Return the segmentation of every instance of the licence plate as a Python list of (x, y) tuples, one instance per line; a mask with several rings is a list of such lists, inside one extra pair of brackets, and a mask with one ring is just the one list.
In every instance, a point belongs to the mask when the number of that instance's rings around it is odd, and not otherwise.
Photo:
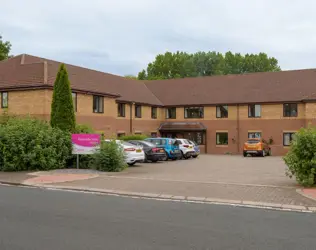
[(139, 149), (137, 149), (136, 152), (139, 153), (142, 151)]
[(188, 147), (191, 149), (192, 149), (192, 146)]
[(164, 150), (162, 149), (158, 152), (164, 152)]

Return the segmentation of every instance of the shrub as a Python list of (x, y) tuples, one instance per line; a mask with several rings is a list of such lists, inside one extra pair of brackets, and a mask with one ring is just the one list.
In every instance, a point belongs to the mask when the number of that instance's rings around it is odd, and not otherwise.
[(123, 170), (127, 167), (125, 160), (125, 157), (124, 152), (120, 147), (115, 141), (107, 142), (102, 141), (99, 149), (98, 152), (92, 155), (91, 168), (93, 168), (97, 170), (111, 172), (119, 172)]
[(79, 134), (91, 134), (95, 133), (93, 129), (89, 125), (83, 124), (77, 124), (75, 128), (74, 133)]
[(51, 108), (51, 120), (50, 122), (52, 127), (62, 129), (60, 130), (71, 132), (75, 131), (75, 126), (76, 126), (74, 109), (71, 89), (67, 71), (65, 65), (61, 64), (54, 84), (53, 97)]
[(118, 139), (126, 141), (131, 140), (143, 140), (149, 137), (145, 135), (131, 134), (133, 135), (128, 135), (119, 137)]
[(62, 168), (64, 167), (67, 159), (70, 155), (72, 147), (69, 133), (64, 132), (59, 129), (51, 128), (47, 122), (30, 118), (23, 119), (15, 118), (10, 118), (5, 125), (0, 125), (0, 153), (1, 157), (0, 162), (1, 163), (0, 168), (1, 171), (12, 171), (35, 170), (48, 170)]
[(294, 139), (291, 144), (290, 149), (286, 156), (283, 158), (285, 162), (288, 167), (286, 174), (291, 178), (295, 176), (298, 183), (304, 186), (311, 186), (315, 184), (316, 170), (316, 128), (308, 128), (306, 129), (301, 129), (295, 134)]

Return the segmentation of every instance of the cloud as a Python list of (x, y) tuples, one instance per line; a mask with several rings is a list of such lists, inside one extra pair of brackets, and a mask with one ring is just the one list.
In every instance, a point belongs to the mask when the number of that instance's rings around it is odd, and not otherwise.
[(316, 23), (316, 16), (313, 12), (316, 8), (316, 2), (309, 0), (296, 1), (292, 0), (258, 0), (254, 1), (248, 0), (237, 1), (233, 0), (171, 0), (90, 0), (89, 2), (81, 0), (57, 0), (53, 1), (31, 0), (25, 1), (11, 0), (2, 3), (2, 12), (0, 16), (0, 31), (4, 39), (12, 42), (12, 54), (27, 53), (121, 75), (130, 74), (135, 74), (142, 69), (160, 52), (181, 50), (191, 52), (212, 50), (223, 52), (230, 50), (234, 52), (249, 53), (265, 52), (278, 59), (283, 69), (307, 68), (316, 67), (316, 35), (315, 31)]

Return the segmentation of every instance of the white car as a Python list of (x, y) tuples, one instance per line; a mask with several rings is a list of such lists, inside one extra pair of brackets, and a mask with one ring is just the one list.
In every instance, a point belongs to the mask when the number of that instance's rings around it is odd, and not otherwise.
[[(115, 140), (116, 143), (124, 150), (125, 156), (125, 160), (128, 165), (131, 166), (138, 162), (144, 162), (145, 158), (145, 154), (142, 148), (142, 147), (134, 145), (130, 143), (123, 141), (119, 140)], [(107, 139), (104, 141), (112, 141), (108, 139)]]
[(195, 155), (195, 151), (193, 145), (189, 143), (189, 141), (185, 139), (176, 139), (177, 143), (178, 144), (182, 154), (182, 158), (187, 159), (194, 155)]

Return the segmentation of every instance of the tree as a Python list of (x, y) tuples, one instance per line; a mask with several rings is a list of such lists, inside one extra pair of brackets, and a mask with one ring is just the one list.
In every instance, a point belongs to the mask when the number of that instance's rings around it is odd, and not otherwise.
[(62, 130), (71, 132), (75, 131), (76, 126), (74, 108), (71, 89), (69, 80), (67, 70), (64, 64), (61, 64), (54, 84), (53, 98), (51, 108), (51, 118), (50, 122), (52, 127), (56, 127)]
[(2, 37), (0, 34), (0, 61), (7, 59), (10, 57), (9, 55), (11, 48), (11, 43), (7, 41), (5, 43), (2, 39)]
[(157, 55), (154, 61), (148, 64), (147, 68), (138, 73), (138, 80), (149, 80), (166, 79), (191, 77), (219, 75), (236, 74), (240, 74), (257, 72), (278, 71), (282, 70), (278, 65), (278, 61), (273, 57), (269, 57), (264, 53), (243, 55), (239, 53), (226, 52), (225, 55), (214, 51), (206, 52), (199, 52), (192, 54), (177, 51), (176, 53), (167, 52), (164, 54)]
[(131, 75), (125, 75), (124, 77), (128, 79), (137, 80), (138, 80), (137, 76)]

